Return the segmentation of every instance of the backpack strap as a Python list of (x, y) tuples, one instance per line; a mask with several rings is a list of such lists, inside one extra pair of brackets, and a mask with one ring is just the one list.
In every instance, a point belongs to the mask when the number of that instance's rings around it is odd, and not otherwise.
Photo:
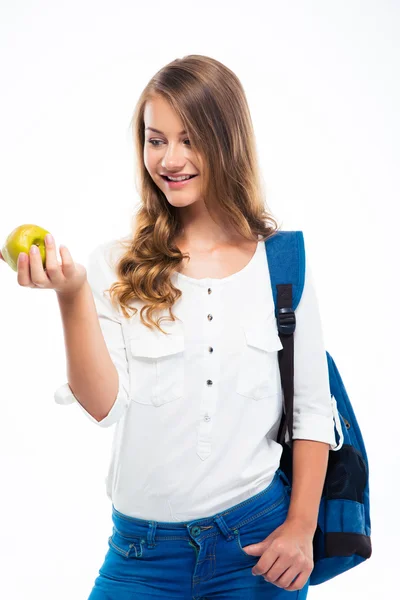
[(296, 310), (301, 298), (304, 286), (305, 276), (305, 252), (304, 239), (302, 231), (279, 231), (265, 241), (269, 269), (275, 306), (277, 306), (277, 290), (276, 286), (279, 284), (292, 284), (293, 296), (293, 310)]
[(284, 398), (284, 409), (278, 433), (278, 442), (282, 444), (286, 441), (292, 444), (293, 425), (294, 377), (294, 341), (293, 336), (296, 324), (295, 311), (300, 301), (304, 286), (305, 274), (305, 251), (303, 233), (299, 231), (279, 231), (265, 241), (265, 245), (269, 269), (279, 336), (283, 347), (278, 354), (279, 367)]

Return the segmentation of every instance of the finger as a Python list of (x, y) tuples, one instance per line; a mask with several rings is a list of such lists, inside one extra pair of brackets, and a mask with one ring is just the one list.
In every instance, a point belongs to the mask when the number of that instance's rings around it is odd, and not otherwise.
[(60, 253), (62, 260), (62, 266), (61, 264), (62, 271), (66, 279), (71, 278), (75, 271), (75, 264), (71, 254), (66, 246), (60, 244)]
[(252, 569), (252, 573), (255, 575), (263, 575), (267, 573), (271, 568), (279, 557), (279, 553), (273, 548), (275, 547), (270, 546), (267, 551), (265, 551), (261, 557), (258, 562)]
[(29, 256), (24, 252), (20, 252), (18, 256), (17, 263), (17, 272), (18, 270), (17, 280), (19, 285), (33, 287), (33, 285), (30, 277), (29, 260)]
[[(295, 559), (287, 555), (281, 555), (268, 570), (268, 568), (265, 569), (264, 576), (267, 580), (275, 584), (279, 581), (280, 578), (287, 574), (289, 569), (293, 569), (295, 566)], [(292, 579), (296, 576), (299, 570), (293, 575)], [(292, 580), (287, 583), (290, 584)]]
[(0, 260), (1, 258), (4, 262), (4, 260), (3, 256), (0, 250)]
[[(294, 585), (298, 585), (299, 581), (299, 577), (301, 569), (293, 565), (284, 572), (279, 578), (272, 581), (275, 585), (286, 589), (293, 584)], [(293, 580), (297, 577), (296, 581)]]
[(291, 591), (300, 590), (304, 587), (307, 582), (309, 578), (311, 573), (310, 571), (305, 571), (307, 572), (301, 572), (297, 577), (290, 585), (285, 588), (287, 591)]
[(36, 245), (31, 245), (29, 253), (30, 275), (31, 280), (33, 284), (37, 287), (45, 287), (49, 284), (49, 280), (43, 268), (42, 258), (38, 248)]
[(59, 263), (56, 252), (56, 245), (53, 237), (50, 240), (46, 234), (45, 239), (46, 251), (45, 270), (48, 277), (52, 284), (58, 285), (64, 281), (64, 276)]

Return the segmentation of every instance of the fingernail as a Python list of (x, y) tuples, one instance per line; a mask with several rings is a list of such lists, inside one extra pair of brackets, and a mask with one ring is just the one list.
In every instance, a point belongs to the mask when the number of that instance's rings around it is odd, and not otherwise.
[(46, 243), (50, 244), (53, 243), (53, 238), (51, 234), (46, 234), (45, 239)]
[(37, 254), (38, 252), (38, 247), (36, 245), (32, 245), (30, 249), (30, 252), (33, 254)]

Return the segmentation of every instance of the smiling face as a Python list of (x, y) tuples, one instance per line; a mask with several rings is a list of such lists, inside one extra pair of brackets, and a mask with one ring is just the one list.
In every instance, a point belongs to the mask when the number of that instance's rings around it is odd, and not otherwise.
[[(202, 163), (201, 159), (191, 147), (187, 133), (183, 131), (184, 127), (180, 119), (167, 102), (162, 97), (158, 96), (147, 102), (144, 111), (144, 119), (145, 135), (143, 155), (145, 166), (154, 182), (163, 192), (170, 204), (178, 207), (191, 205), (200, 198), (200, 182)], [(165, 175), (175, 178), (183, 175), (196, 175), (185, 182), (169, 182)]]

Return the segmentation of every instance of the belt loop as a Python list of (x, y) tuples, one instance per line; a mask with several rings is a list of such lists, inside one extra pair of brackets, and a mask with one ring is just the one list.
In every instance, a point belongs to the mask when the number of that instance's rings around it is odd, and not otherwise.
[(214, 519), (214, 520), (217, 524), (228, 541), (229, 541), (234, 538), (234, 536), (229, 528), (226, 523), (222, 515), (217, 515)]
[(155, 521), (148, 521), (149, 529), (148, 528), (147, 539), (147, 543), (149, 548), (152, 548), (156, 546), (155, 539), (155, 535), (157, 526), (157, 522)]

